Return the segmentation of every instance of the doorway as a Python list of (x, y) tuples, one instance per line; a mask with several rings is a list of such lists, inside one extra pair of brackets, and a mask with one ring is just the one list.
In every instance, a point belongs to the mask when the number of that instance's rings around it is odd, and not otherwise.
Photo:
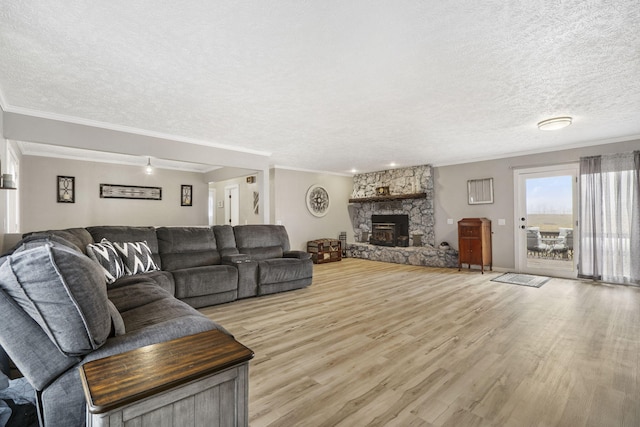
[(230, 185), (224, 187), (225, 197), (225, 224), (229, 225), (234, 226), (239, 224), (239, 185)]
[(579, 168), (578, 163), (554, 166), (520, 169), (514, 171), (516, 212), (515, 247), (516, 271), (524, 273), (571, 278), (577, 277), (576, 251), (579, 233), (578, 226), (578, 187), (577, 180)]

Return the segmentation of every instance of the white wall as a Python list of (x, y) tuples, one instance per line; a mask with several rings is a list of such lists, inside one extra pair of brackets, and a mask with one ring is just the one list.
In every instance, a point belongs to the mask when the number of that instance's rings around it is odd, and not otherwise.
[[(493, 265), (499, 268), (513, 269), (515, 265), (514, 244), (514, 223), (515, 219), (513, 174), (515, 168), (544, 166), (572, 162), (579, 162), (579, 157), (636, 150), (640, 149), (640, 140), (609, 144), (523, 156), (487, 161), (440, 167), (434, 168), (435, 186), (435, 227), (436, 245), (445, 240), (454, 247), (458, 249), (457, 228), (457, 221), (466, 217), (486, 217), (492, 221)], [(494, 204), (467, 205), (467, 179), (494, 178)], [(506, 219), (506, 225), (498, 226), (498, 219)], [(447, 218), (455, 220), (453, 225), (447, 225)]]
[[(155, 169), (154, 175), (146, 175), (142, 167), (129, 166), (83, 161), (30, 156), (23, 156), (21, 163), (21, 231), (25, 232), (47, 229), (55, 229), (96, 225), (142, 225), (146, 226), (193, 225), (207, 225), (208, 187), (200, 173)], [(99, 197), (99, 187), (100, 183), (162, 187), (162, 200), (103, 199)], [(57, 203), (56, 191), (58, 175), (75, 177), (76, 192), (75, 203)], [(193, 207), (181, 207), (180, 192), (182, 184), (193, 185)]]
[[(349, 176), (332, 175), (320, 173), (298, 171), (278, 168), (274, 168), (270, 170), (272, 191), (271, 195), (272, 219), (273, 223), (280, 223), (285, 226), (290, 238), (291, 248), (295, 250), (306, 250), (307, 241), (322, 238), (338, 238), (341, 231), (346, 231), (348, 241), (354, 241), (353, 228), (350, 221), (347, 207), (349, 198), (353, 189), (353, 178)], [(306, 207), (306, 195), (308, 188), (315, 184), (323, 186), (329, 194), (330, 206), (326, 216), (318, 218), (312, 215)]]

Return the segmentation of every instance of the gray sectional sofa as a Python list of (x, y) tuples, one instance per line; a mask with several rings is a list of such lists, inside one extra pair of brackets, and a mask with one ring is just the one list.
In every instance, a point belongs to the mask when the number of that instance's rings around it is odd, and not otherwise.
[[(195, 308), (305, 287), (312, 282), (312, 262), (307, 252), (291, 251), (285, 227), (273, 225), (246, 225), (242, 226), (186, 227), (151, 227), (103, 226), (28, 233), (12, 252), (0, 258), (0, 346), (4, 348), (19, 369), (37, 391), (40, 417), (44, 426), (83, 426), (85, 421), (85, 403), (77, 367), (84, 363), (144, 346), (213, 329), (225, 329), (200, 313)], [(107, 263), (99, 256), (117, 252), (117, 256)]]

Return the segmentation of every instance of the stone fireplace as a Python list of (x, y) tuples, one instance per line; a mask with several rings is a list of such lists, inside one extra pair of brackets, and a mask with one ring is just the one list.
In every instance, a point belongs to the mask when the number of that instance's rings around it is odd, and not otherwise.
[[(454, 250), (435, 247), (434, 218), (434, 185), (431, 165), (423, 165), (354, 175), (353, 195), (349, 200), (349, 212), (355, 235), (356, 241), (347, 245), (347, 256), (394, 263), (438, 267), (457, 267), (458, 253)], [(380, 187), (388, 187), (390, 191), (379, 191)], [(399, 225), (396, 218), (404, 218)]]
[[(355, 175), (352, 197), (350, 201), (349, 210), (352, 224), (357, 241), (365, 243), (361, 236), (373, 234), (373, 216), (384, 216), (403, 215), (407, 217), (407, 229), (401, 231), (401, 235), (408, 237), (407, 245), (413, 244), (411, 236), (415, 234), (422, 234), (422, 245), (435, 245), (434, 224), (434, 186), (431, 165), (423, 165)], [(390, 196), (377, 197), (377, 187), (389, 187)]]

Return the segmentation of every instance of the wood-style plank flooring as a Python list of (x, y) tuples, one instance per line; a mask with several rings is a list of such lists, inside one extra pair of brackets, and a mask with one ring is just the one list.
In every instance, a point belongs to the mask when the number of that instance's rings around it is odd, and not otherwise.
[(306, 289), (230, 303), (200, 310), (223, 325), (256, 354), (250, 365), (250, 426), (600, 426), (640, 426), (640, 391), (638, 369), (640, 354), (640, 288), (598, 284), (577, 280), (553, 279), (538, 289), (489, 281), (501, 273), (408, 266), (355, 259), (314, 266), (314, 283)]

